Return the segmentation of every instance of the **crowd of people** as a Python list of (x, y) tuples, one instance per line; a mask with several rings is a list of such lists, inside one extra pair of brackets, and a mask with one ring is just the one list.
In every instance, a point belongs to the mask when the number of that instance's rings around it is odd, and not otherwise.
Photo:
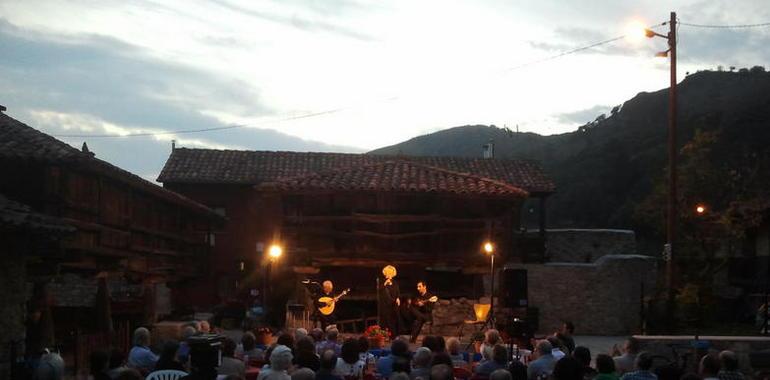
[(640, 342), (630, 337), (615, 356), (603, 353), (593, 356), (587, 347), (577, 345), (572, 335), (574, 327), (566, 322), (560, 331), (543, 339), (533, 340), (526, 347), (504, 342), (499, 331), (491, 329), (474, 337), (473, 342), (466, 347), (456, 338), (445, 339), (441, 336), (425, 336), (418, 347), (412, 346), (407, 339), (394, 338), (388, 349), (369, 348), (369, 338), (364, 336), (341, 339), (339, 332), (333, 324), (324, 331), (319, 328), (310, 331), (300, 328), (290, 333), (283, 332), (275, 335), (268, 329), (245, 332), (238, 343), (229, 338), (222, 338), (220, 364), (208, 374), (190, 364), (190, 350), (187, 339), (202, 332), (190, 327), (183, 331), (181, 342), (165, 341), (158, 355), (150, 349), (150, 332), (143, 327), (134, 331), (134, 346), (126, 358), (117, 351), (110, 353), (94, 352), (91, 357), (91, 373), (94, 380), (141, 380), (155, 371), (177, 370), (186, 372), (189, 379), (201, 378), (227, 380), (248, 379), (247, 373), (255, 375), (257, 380), (485, 380), (742, 380), (746, 377), (739, 371), (736, 355), (729, 351), (706, 354), (700, 362), (697, 373), (684, 374), (653, 370), (653, 356), (640, 350)]

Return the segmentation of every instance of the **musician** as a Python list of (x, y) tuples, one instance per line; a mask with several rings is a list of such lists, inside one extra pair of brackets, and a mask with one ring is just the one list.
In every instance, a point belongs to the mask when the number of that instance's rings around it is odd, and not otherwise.
[(418, 295), (412, 301), (411, 313), (413, 318), (411, 336), (411, 343), (415, 342), (425, 322), (432, 321), (432, 312), (434, 304), (438, 298), (428, 292), (426, 281), (419, 281), (417, 284)]
[(326, 297), (334, 298), (333, 291), (334, 287), (332, 281), (327, 280), (322, 283), (322, 286), (319, 293), (313, 295), (314, 300), (315, 312), (314, 318), (315, 322), (320, 323), (322, 329), (325, 331), (327, 326), (336, 322), (336, 317), (333, 311), (330, 315), (325, 315), (320, 312), (319, 308), (327, 306), (327, 303), (320, 302), (319, 298)]
[(380, 326), (387, 329), (395, 336), (399, 334), (400, 326), (398, 309), (401, 303), (399, 288), (397, 283), (394, 279), (397, 274), (396, 267), (389, 265), (383, 268), (382, 273), (384, 278), (379, 289), (380, 294), (378, 298), (380, 315)]

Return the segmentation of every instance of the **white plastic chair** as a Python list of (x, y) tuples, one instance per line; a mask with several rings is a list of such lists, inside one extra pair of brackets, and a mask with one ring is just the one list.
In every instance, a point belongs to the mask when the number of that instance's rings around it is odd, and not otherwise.
[(176, 380), (182, 377), (187, 375), (187, 373), (182, 371), (176, 370), (162, 370), (156, 371), (150, 373), (144, 380)]

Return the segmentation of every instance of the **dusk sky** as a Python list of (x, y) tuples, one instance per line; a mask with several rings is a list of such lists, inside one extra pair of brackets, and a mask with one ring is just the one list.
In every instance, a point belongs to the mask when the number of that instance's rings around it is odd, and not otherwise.
[[(0, 0), (0, 103), (9, 109), (5, 113), (52, 135), (94, 135), (176, 131), (242, 124), (248, 127), (205, 133), (115, 138), (61, 137), (78, 148), (85, 140), (98, 157), (153, 180), (169, 155), (171, 138), (181, 146), (226, 149), (340, 151), (364, 151), (399, 142), (426, 133), (467, 124), (491, 124), (544, 134), (567, 133), (643, 91), (654, 91), (668, 86), (668, 61), (653, 56), (667, 47), (664, 39), (621, 40), (567, 56), (526, 65), (575, 48), (626, 34), (629, 23), (660, 24), (675, 10), (682, 22), (697, 24), (750, 24), (770, 21), (769, 1), (625, 1), (611, 0), (471, 1), (235, 0), (123, 1), (89, 0), (74, 1)], [(730, 29), (699, 28), (683, 25), (679, 31), (679, 79), (696, 70), (769, 65), (770, 28)]]

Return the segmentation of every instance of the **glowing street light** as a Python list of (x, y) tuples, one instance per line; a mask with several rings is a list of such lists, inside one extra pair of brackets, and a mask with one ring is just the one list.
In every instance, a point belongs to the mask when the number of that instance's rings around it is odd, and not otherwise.
[(649, 30), (644, 23), (638, 20), (632, 20), (626, 27), (625, 33), (625, 37), (631, 41), (637, 43), (644, 39), (646, 37), (648, 37), (647, 33)]
[(699, 204), (698, 204), (695, 209), (696, 213), (700, 215), (703, 215), (706, 211), (707, 209), (705, 205)]
[(492, 242), (488, 241), (482, 245), (483, 250), (490, 258), (491, 277), (490, 302), (490, 311), (487, 317), (487, 321), (485, 325), (490, 325), (494, 328), (494, 309), (495, 287), (495, 263), (494, 259), (495, 257), (494, 252), (495, 248)]
[(483, 245), (483, 249), (486, 254), (491, 255), (494, 251), (494, 247), (492, 243), (491, 242), (487, 242)]
[(279, 245), (277, 244), (272, 244), (269, 248), (268, 250), (268, 254), (271, 260), (275, 260), (281, 257), (283, 252), (283, 248)]

